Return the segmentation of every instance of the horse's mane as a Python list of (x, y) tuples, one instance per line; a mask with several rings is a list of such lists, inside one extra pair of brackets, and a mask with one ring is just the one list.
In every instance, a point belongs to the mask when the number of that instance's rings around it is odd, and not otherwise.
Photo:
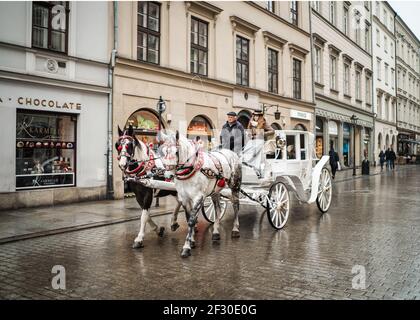
[[(147, 154), (147, 147), (145, 143), (139, 140), (138, 139), (139, 144), (135, 146), (134, 150), (134, 158), (139, 161), (145, 161), (149, 159), (149, 157)], [(151, 151), (152, 153), (152, 150)]]
[(195, 150), (191, 150), (191, 146), (192, 146), (190, 142), (185, 136), (181, 135), (180, 134), (178, 139), (179, 141), (179, 156), (181, 157), (182, 154), (183, 159), (179, 159), (179, 161), (184, 162), (189, 158), (191, 157)]

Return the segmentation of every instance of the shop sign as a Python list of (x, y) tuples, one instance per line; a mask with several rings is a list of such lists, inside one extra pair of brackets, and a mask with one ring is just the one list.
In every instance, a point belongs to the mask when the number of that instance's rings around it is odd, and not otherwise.
[(51, 99), (43, 97), (31, 97), (25, 96), (13, 97), (0, 96), (0, 105), (1, 105), (7, 102), (16, 104), (20, 106), (26, 107), (41, 108), (47, 110), (57, 109), (61, 110), (74, 111), (81, 111), (82, 107), (82, 104), (77, 102), (71, 101), (62, 101), (55, 99)]
[(290, 113), (290, 117), (293, 118), (301, 119), (310, 121), (311, 119), (311, 113), (295, 110), (291, 110)]

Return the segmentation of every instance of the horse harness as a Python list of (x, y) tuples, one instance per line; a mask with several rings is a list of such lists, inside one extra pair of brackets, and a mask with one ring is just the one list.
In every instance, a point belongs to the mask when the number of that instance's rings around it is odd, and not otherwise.
[[(179, 180), (186, 180), (191, 178), (199, 171), (204, 174), (207, 178), (212, 179), (217, 179), (216, 183), (220, 187), (225, 187), (225, 179), (223, 175), (223, 168), (219, 160), (215, 156), (210, 153), (207, 153), (215, 166), (217, 172), (216, 172), (210, 168), (203, 168), (204, 162), (204, 152), (200, 150), (196, 146), (196, 151), (193, 156), (189, 158), (183, 163), (176, 166), (175, 177)], [(187, 163), (191, 163), (190, 165), (186, 165)], [(197, 145), (192, 142), (195, 146)]]

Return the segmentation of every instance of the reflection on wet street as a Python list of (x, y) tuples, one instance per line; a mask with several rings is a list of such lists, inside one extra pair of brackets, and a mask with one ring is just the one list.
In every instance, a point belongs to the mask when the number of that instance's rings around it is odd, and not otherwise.
[[(293, 200), (289, 221), (283, 230), (277, 232), (269, 225), (264, 209), (254, 206), (240, 206), (240, 239), (231, 239), (232, 217), (231, 206), (222, 223), (220, 243), (213, 243), (211, 239), (212, 227), (200, 215), (196, 240), (197, 246), (187, 260), (179, 257), (186, 233), (186, 225), (183, 214), (179, 214), (181, 226), (176, 232), (170, 232), (170, 215), (157, 217), (155, 221), (166, 228), (165, 237), (159, 238), (148, 229), (144, 249), (132, 249), (131, 245), (138, 231), (139, 222), (135, 221), (21, 241), (0, 245), (0, 298), (70, 299), (75, 298), (106, 299), (318, 299), (326, 298), (373, 299), (420, 299), (420, 257), (418, 248), (420, 244), (420, 167), (414, 166), (403, 170), (334, 184), (333, 204), (327, 214), (321, 214), (315, 205), (300, 204)], [(51, 286), (52, 270), (53, 265), (63, 265), (66, 271), (66, 290), (54, 290)], [(365, 289), (352, 288), (354, 277), (361, 274), (351, 274), (355, 266), (362, 266), (366, 272)]]

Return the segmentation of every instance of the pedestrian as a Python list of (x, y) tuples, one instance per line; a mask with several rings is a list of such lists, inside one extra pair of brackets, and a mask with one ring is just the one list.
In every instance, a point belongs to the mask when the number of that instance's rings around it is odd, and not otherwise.
[(339, 157), (338, 156), (337, 152), (335, 152), (332, 141), (330, 144), (329, 159), (330, 164), (332, 173), (332, 178), (335, 179), (335, 175), (338, 168)]
[(379, 154), (380, 163), (381, 169), (382, 172), (383, 170), (383, 169), (385, 161), (385, 154), (384, 150), (381, 150)]
[(245, 139), (245, 135), (244, 128), (241, 123), (237, 119), (237, 114), (232, 111), (227, 113), (227, 122), (223, 125), (220, 137), (221, 144), (222, 148), (231, 150), (240, 155), (241, 152), (244, 145)]
[(392, 170), (396, 169), (395, 168), (395, 161), (397, 157), (396, 158), (396, 154), (393, 149), (394, 148), (391, 148), (390, 153), (390, 165)]
[(385, 153), (386, 167), (387, 170), (391, 169), (390, 168), (391, 160), (390, 156), (391, 158), (390, 148), (388, 148)]

